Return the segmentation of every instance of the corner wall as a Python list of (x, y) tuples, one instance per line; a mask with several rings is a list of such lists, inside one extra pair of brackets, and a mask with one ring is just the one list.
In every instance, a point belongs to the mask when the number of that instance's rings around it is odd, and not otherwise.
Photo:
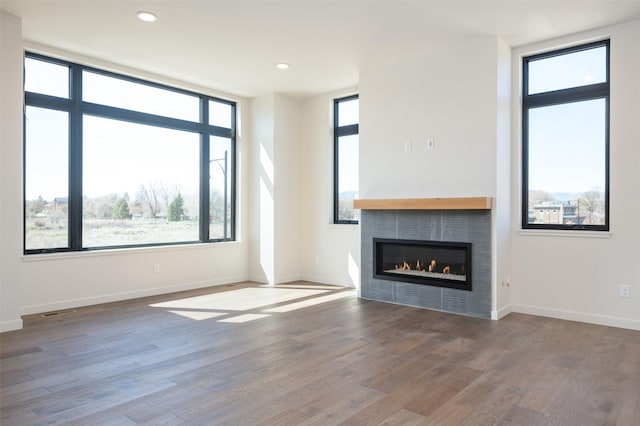
[(249, 262), (249, 278), (254, 281), (275, 284), (301, 279), (300, 254), (301, 249), (300, 224), (302, 220), (300, 194), (304, 187), (301, 181), (300, 154), (301, 135), (300, 124), (300, 101), (281, 94), (274, 93), (255, 98), (251, 100), (252, 115), (251, 126), (254, 132), (254, 136), (251, 142), (251, 228), (251, 244)]
[(20, 258), (22, 243), (22, 227), (21, 223), (22, 213), (22, 147), (23, 133), (22, 118), (23, 96), (22, 90), (23, 84), (21, 26), (20, 18), (1, 13), (0, 18), (0, 177), (0, 268), (0, 332), (22, 328), (21, 308), (21, 293)]
[(498, 39), (497, 46), (496, 91), (497, 95), (496, 112), (496, 196), (494, 201), (492, 226), (494, 239), (492, 243), (493, 256), (492, 256), (494, 276), (492, 293), (493, 301), (492, 319), (498, 319), (511, 312), (511, 274), (512, 258), (511, 235), (511, 211), (513, 200), (511, 195), (512, 185), (517, 186), (517, 182), (511, 179), (512, 168), (511, 159), (511, 126), (512, 122), (511, 107), (511, 50), (503, 41)]

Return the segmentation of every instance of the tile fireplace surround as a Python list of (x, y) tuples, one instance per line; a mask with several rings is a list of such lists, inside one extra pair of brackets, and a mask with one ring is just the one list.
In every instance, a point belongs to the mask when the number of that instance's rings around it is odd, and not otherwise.
[[(491, 209), (492, 199), (485, 197), (474, 198), (437, 198), (382, 200), (355, 200), (355, 208), (361, 209), (361, 288), (360, 297), (368, 299), (485, 318), (491, 318)], [(429, 285), (374, 279), (373, 238), (382, 238), (452, 242), (467, 242), (472, 244), (472, 260), (473, 282), (471, 291), (437, 287)]]

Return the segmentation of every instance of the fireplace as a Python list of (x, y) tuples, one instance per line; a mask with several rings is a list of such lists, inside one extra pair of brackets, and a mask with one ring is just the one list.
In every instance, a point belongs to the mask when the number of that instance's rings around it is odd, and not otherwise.
[(434, 241), (373, 238), (373, 246), (374, 278), (385, 280), (397, 281), (471, 291), (471, 264), (471, 243)]
[[(361, 224), (361, 285), (359, 294), (362, 298), (491, 319), (492, 235), (492, 214), (491, 209), (473, 206), (465, 209), (457, 203), (452, 210), (438, 204), (438, 209), (426, 209), (421, 206), (391, 210), (379, 205), (362, 207)], [(430, 250), (441, 249), (439, 242), (452, 247), (454, 255), (460, 248), (459, 243), (468, 244), (464, 261), (431, 254), (419, 256), (408, 254), (406, 259), (390, 260), (394, 269), (406, 260), (414, 270), (419, 258), (422, 267), (428, 272), (428, 268), (422, 264), (430, 264), (434, 259), (436, 272), (443, 273), (439, 268), (450, 266), (446, 277), (434, 276), (428, 277), (429, 281), (417, 280), (406, 275), (417, 274), (406, 269), (393, 277), (386, 267), (377, 271), (374, 257), (379, 249), (374, 248), (377, 240), (390, 240), (403, 243), (408, 241), (411, 249), (414, 242), (431, 244)], [(454, 264), (465, 264), (467, 289), (458, 288), (460, 277), (453, 278), (454, 274), (463, 275), (461, 270), (456, 270)], [(389, 252), (383, 247), (383, 256), (394, 253), (395, 247)]]

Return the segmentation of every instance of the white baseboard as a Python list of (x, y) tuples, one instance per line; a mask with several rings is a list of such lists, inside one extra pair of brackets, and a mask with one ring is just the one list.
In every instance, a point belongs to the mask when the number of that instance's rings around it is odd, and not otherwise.
[(600, 325), (636, 330), (640, 330), (640, 320), (591, 314), (547, 308), (543, 307), (527, 305), (521, 305), (515, 304), (510, 306), (512, 312), (548, 317), (566, 320), (575, 321)]
[[(291, 276), (279, 277), (274, 284), (280, 284), (287, 283), (295, 281), (298, 281), (302, 279), (299, 275), (289, 275)], [(248, 279), (253, 282), (264, 284), (269, 284), (269, 280), (266, 276), (262, 275), (257, 275), (249, 275)]]
[[(318, 284), (332, 285), (342, 287), (351, 287), (344, 282), (324, 277), (311, 275), (306, 275), (296, 275), (288, 276), (283, 278), (279, 278), (275, 284), (282, 284), (289, 283), (297, 281), (305, 281)], [(253, 282), (265, 284), (268, 284), (268, 280), (263, 276), (255, 275), (250, 275), (248, 279)]]
[(113, 302), (176, 292), (197, 289), (212, 286), (222, 285), (247, 281), (249, 277), (243, 276), (228, 277), (212, 280), (184, 283), (169, 286), (152, 288), (127, 292), (116, 293), (76, 299), (71, 299), (50, 303), (35, 305), (23, 306), (21, 310), (21, 315), (27, 315), (60, 310)]
[(17, 319), (15, 320), (8, 321), (2, 322), (0, 322), (0, 333), (5, 332), (17, 330), (19, 330), (23, 328), (23, 320), (21, 319)]
[(267, 278), (263, 275), (251, 275), (251, 273), (248, 277), (248, 281), (264, 284), (268, 284), (268, 282)]
[(491, 313), (491, 319), (494, 320), (498, 320), (502, 318), (512, 312), (513, 312), (512, 305), (508, 305), (496, 310), (492, 310)]
[(313, 283), (329, 285), (337, 286), (341, 287), (354, 288), (350, 282), (339, 280), (332, 278), (314, 275), (303, 275), (300, 279), (304, 281), (313, 282)]
[(297, 275), (291, 275), (283, 277), (278, 277), (275, 284), (282, 284), (289, 283), (302, 280), (301, 276), (296, 274)]

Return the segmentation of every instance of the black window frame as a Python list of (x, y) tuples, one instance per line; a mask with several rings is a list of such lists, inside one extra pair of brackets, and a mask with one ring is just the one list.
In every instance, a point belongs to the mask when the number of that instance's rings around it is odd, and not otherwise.
[[(236, 186), (236, 137), (237, 107), (235, 102), (158, 83), (126, 75), (100, 69), (36, 53), (25, 51), (24, 57), (59, 65), (69, 67), (69, 98), (63, 98), (26, 91), (23, 87), (25, 111), (23, 118), (23, 183), (27, 180), (26, 159), (27, 136), (26, 131), (26, 107), (30, 106), (67, 112), (69, 116), (68, 227), (68, 247), (31, 249), (26, 248), (27, 227), (23, 225), (23, 251), (25, 255), (62, 252), (79, 252), (112, 249), (119, 249), (223, 242), (236, 240), (237, 193)], [(196, 133), (200, 134), (199, 149), (199, 199), (199, 240), (90, 247), (82, 247), (82, 212), (83, 204), (82, 173), (83, 115), (92, 116)], [(199, 101), (199, 121), (197, 122), (82, 101), (82, 76), (83, 70), (94, 73), (181, 94), (197, 97)], [(210, 136), (229, 138), (231, 143), (229, 164), (231, 171), (229, 175), (231, 189), (228, 200), (230, 212), (229, 234), (221, 238), (210, 238), (209, 231), (210, 212), (209, 200)], [(231, 107), (231, 128), (225, 128), (209, 124), (209, 101), (227, 104)], [(27, 207), (26, 185), (23, 185), (23, 224), (27, 223)]]
[[(522, 104), (522, 199), (521, 224), (523, 229), (582, 231), (609, 231), (610, 227), (610, 117), (610, 40), (606, 39), (588, 43), (523, 57)], [(528, 125), (529, 109), (587, 101), (596, 99), (605, 99), (605, 150), (604, 154), (605, 170), (604, 205), (604, 224), (539, 224), (529, 223), (529, 218), (528, 155), (529, 148), (528, 131)], [(528, 94), (529, 72), (529, 63), (536, 60), (545, 59), (592, 49), (599, 47), (606, 47), (606, 81), (599, 83), (532, 94)]]
[(356, 94), (334, 99), (333, 119), (334, 126), (333, 130), (334, 142), (334, 180), (333, 184), (334, 188), (333, 211), (333, 220), (334, 224), (358, 224), (359, 220), (347, 220), (339, 218), (339, 166), (340, 162), (339, 153), (339, 142), (340, 138), (346, 136), (359, 135), (359, 123), (342, 126), (339, 126), (339, 107), (340, 103), (359, 99), (359, 94)]

